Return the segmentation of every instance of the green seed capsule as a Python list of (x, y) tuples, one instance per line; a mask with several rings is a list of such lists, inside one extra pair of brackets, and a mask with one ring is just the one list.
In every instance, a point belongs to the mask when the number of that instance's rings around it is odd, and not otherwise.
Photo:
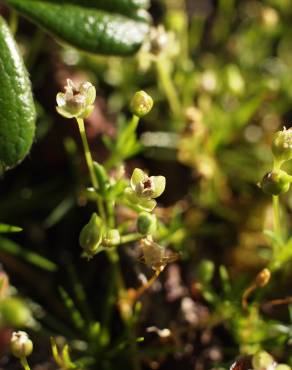
[(279, 170), (273, 170), (265, 175), (262, 180), (261, 185), (262, 190), (267, 194), (272, 195), (278, 195), (287, 192), (289, 189), (292, 178), (292, 177), (288, 175), (285, 171)]
[(274, 360), (272, 356), (268, 353), (264, 351), (261, 351), (252, 356), (252, 363), (253, 369), (257, 370), (268, 369), (268, 368), (273, 366), (274, 362)]
[(151, 96), (146, 93), (146, 92), (141, 90), (135, 93), (131, 101), (130, 106), (132, 113), (140, 118), (144, 116), (150, 112), (153, 106), (153, 100)]
[(155, 233), (157, 226), (157, 220), (155, 215), (150, 214), (146, 212), (143, 212), (139, 214), (137, 221), (137, 228), (138, 232), (145, 236), (147, 235), (151, 235), (154, 233)]
[(12, 354), (16, 357), (22, 359), (27, 357), (32, 353), (33, 349), (33, 343), (29, 338), (28, 334), (26, 332), (22, 331), (17, 331), (19, 332), (13, 332), (10, 342), (10, 349)]
[(96, 254), (99, 247), (101, 243), (103, 234), (103, 226), (102, 221), (98, 216), (96, 213), (93, 213), (88, 223), (88, 224), (85, 225), (81, 231), (80, 235), (79, 240), (80, 245), (88, 256), (89, 257), (91, 257)]
[(103, 240), (103, 243), (107, 246), (111, 247), (112, 246), (116, 246), (120, 244), (120, 234), (118, 229), (111, 229), (109, 230), (108, 230)]

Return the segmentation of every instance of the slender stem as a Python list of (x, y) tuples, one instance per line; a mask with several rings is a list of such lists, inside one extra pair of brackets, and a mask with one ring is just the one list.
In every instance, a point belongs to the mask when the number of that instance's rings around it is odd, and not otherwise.
[(182, 109), (180, 101), (177, 94), (176, 88), (173, 83), (173, 82), (169, 73), (169, 69), (166, 62), (163, 58), (158, 58), (156, 61), (156, 66), (158, 77), (163, 88), (165, 94), (169, 103), (170, 108), (172, 112), (175, 117), (179, 117)]
[(279, 197), (280, 196), (274, 195), (273, 198), (273, 203), (274, 221), (274, 230), (277, 236), (279, 236), (281, 239), (281, 231), (280, 214)]
[(106, 295), (104, 301), (103, 308), (103, 312), (102, 314), (103, 318), (102, 323), (104, 327), (111, 327), (111, 321), (113, 313), (113, 308), (116, 303), (116, 296), (119, 295), (119, 290), (121, 287), (121, 283), (119, 282), (120, 276), (119, 256), (117, 252), (113, 249), (114, 250), (108, 250), (107, 255), (111, 264), (110, 273), (110, 279), (108, 279), (108, 284)]
[(87, 139), (85, 130), (84, 121), (83, 119), (79, 118), (77, 118), (78, 125), (82, 141), (86, 160), (89, 171), (92, 184), (94, 188), (98, 188), (98, 182), (94, 172), (93, 162), (92, 158)]
[(140, 120), (140, 118), (134, 114), (133, 114), (132, 118), (130, 122), (127, 126), (127, 128), (125, 132), (126, 132), (127, 136), (128, 138), (128, 136), (136, 131), (138, 124)]
[(242, 307), (246, 312), (248, 304), (248, 299), (251, 294), (255, 289), (256, 291), (257, 285), (255, 284), (253, 284), (247, 288), (244, 292), (242, 298)]
[(128, 234), (121, 237), (120, 244), (125, 244), (129, 242), (139, 240), (143, 237), (142, 234), (138, 233), (130, 233), (132, 234)]
[(27, 357), (24, 357), (20, 358), (21, 365), (23, 366), (24, 370), (31, 370), (26, 358)]
[(110, 228), (114, 228), (115, 226), (114, 208), (115, 205), (113, 201), (106, 201), (106, 206), (108, 217), (108, 224)]
[(140, 118), (137, 116), (133, 114), (133, 115), (131, 119), (122, 131), (117, 142), (116, 143), (115, 148), (109, 159), (107, 160), (105, 164), (104, 164), (107, 169), (114, 167), (125, 159), (127, 158), (127, 152), (125, 152), (125, 149), (127, 149), (129, 141), (130, 140), (132, 135), (135, 134)]
[(142, 369), (140, 361), (139, 352), (136, 340), (135, 327), (134, 323), (128, 322), (127, 328), (129, 335), (128, 333), (131, 342), (130, 344), (130, 348), (132, 360), (133, 368), (135, 370), (140, 370)]
[[(83, 145), (83, 146), (85, 157), (89, 171), (91, 182), (94, 188), (97, 189), (98, 187), (98, 181), (95, 174), (93, 165), (93, 161), (89, 147), (85, 130), (84, 121), (84, 120), (80, 118), (76, 118), (78, 125)], [(97, 199), (98, 209), (101, 216), (105, 221), (106, 217), (103, 203), (101, 198), (99, 196)]]
[(265, 302), (261, 305), (264, 307), (276, 306), (281, 305), (291, 304), (292, 302), (292, 297), (288, 296), (290, 297), (283, 298), (281, 299), (277, 299)]
[(156, 270), (154, 274), (146, 283), (136, 290), (134, 296), (134, 300), (137, 300), (148, 288), (152, 286), (155, 281), (156, 281), (160, 274), (162, 270)]

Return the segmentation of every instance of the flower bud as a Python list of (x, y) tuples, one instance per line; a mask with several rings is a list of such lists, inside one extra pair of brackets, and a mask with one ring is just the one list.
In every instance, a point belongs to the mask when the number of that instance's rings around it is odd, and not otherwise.
[(257, 370), (268, 369), (273, 366), (275, 362), (274, 361), (273, 357), (268, 353), (264, 351), (261, 351), (252, 356), (252, 365), (254, 370)]
[(271, 273), (269, 269), (265, 268), (263, 270), (259, 272), (257, 276), (256, 275), (255, 283), (259, 289), (267, 285), (270, 279), (271, 275)]
[(13, 355), (18, 358), (22, 359), (28, 356), (32, 353), (33, 349), (33, 343), (29, 338), (28, 334), (26, 332), (22, 331), (17, 331), (19, 332), (13, 332), (12, 335), (10, 342), (10, 349)]
[(0, 317), (3, 324), (18, 328), (23, 327), (28, 325), (28, 323), (32, 321), (32, 317), (31, 312), (27, 306), (24, 301), (19, 298), (15, 297), (9, 297), (0, 302)]
[(138, 232), (145, 236), (147, 235), (151, 235), (156, 231), (157, 225), (157, 220), (155, 215), (150, 214), (146, 212), (143, 212), (139, 214), (137, 221), (137, 228)]
[(120, 244), (120, 234), (118, 229), (109, 229), (103, 239), (103, 243), (107, 246), (111, 247), (112, 246), (116, 246)]
[(273, 170), (265, 175), (262, 180), (261, 185), (262, 190), (267, 194), (272, 195), (278, 195), (286, 192), (289, 190), (290, 184), (292, 177), (288, 175), (285, 171), (279, 170)]
[(153, 100), (151, 96), (146, 93), (146, 92), (141, 90), (135, 93), (131, 101), (130, 106), (132, 113), (140, 118), (144, 116), (150, 112), (153, 106)]
[(84, 250), (84, 251), (88, 257), (91, 257), (96, 254), (99, 247), (101, 243), (103, 235), (103, 225), (102, 221), (98, 216), (96, 213), (93, 213), (88, 223), (82, 229), (79, 237), (79, 241), (80, 245)]
[(280, 161), (287, 161), (291, 159), (292, 157), (292, 128), (287, 129), (285, 127), (282, 131), (278, 131), (274, 136), (272, 146), (272, 151), (276, 160)]
[(56, 111), (61, 115), (66, 118), (86, 118), (90, 115), (94, 108), (93, 104), (96, 97), (96, 91), (94, 86), (89, 82), (84, 82), (77, 87), (69, 78), (65, 87), (65, 93), (58, 93), (56, 98), (57, 104)]

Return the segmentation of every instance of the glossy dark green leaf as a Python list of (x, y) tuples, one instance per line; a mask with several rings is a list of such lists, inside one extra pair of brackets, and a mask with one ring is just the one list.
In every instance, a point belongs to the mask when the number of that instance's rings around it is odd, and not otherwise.
[[(66, 42), (80, 49), (94, 53), (113, 55), (128, 55), (137, 51), (148, 32), (149, 26), (145, 21), (136, 21), (142, 9), (136, 6), (140, 3), (133, 0), (111, 0), (107, 1), (79, 0), (66, 0), (60, 1), (52, 0), (48, 1), (34, 0), (6, 0), (6, 2), (16, 10), (61, 40)], [(130, 4), (132, 4), (132, 11), (130, 11)], [(109, 11), (116, 11), (113, 13)]]
[(78, 5), (82, 7), (91, 8), (108, 11), (114, 13), (123, 14), (130, 18), (137, 19), (145, 20), (149, 19), (149, 15), (146, 11), (150, 4), (149, 0), (47, 0), (52, 3), (56, 3), (60, 5), (69, 4), (74, 5)]
[(0, 15), (0, 173), (15, 166), (22, 161), (30, 149), (33, 141), (35, 129), (35, 111), (29, 78), (16, 44), (12, 35), (4, 19)]

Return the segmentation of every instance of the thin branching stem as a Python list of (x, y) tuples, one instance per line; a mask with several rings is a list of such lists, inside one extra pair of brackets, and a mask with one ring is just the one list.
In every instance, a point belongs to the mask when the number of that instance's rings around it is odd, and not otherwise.
[(166, 64), (164, 59), (159, 57), (156, 61), (156, 66), (158, 77), (165, 94), (172, 112), (175, 117), (179, 117), (181, 114), (182, 109), (181, 107), (181, 103), (178, 96), (177, 92), (169, 73), (169, 69)]
[[(82, 141), (85, 157), (89, 171), (91, 182), (93, 187), (96, 189), (98, 188), (98, 181), (95, 174), (93, 165), (93, 161), (89, 147), (85, 130), (84, 121), (83, 119), (77, 117), (77, 121), (79, 129), (80, 134)], [(106, 218), (104, 206), (104, 205), (101, 198), (99, 196), (97, 199), (97, 204), (100, 215), (105, 221)]]
[(282, 236), (281, 231), (280, 211), (279, 198), (279, 196), (275, 195), (273, 197), (273, 204), (274, 222), (274, 230), (276, 235), (281, 239)]

